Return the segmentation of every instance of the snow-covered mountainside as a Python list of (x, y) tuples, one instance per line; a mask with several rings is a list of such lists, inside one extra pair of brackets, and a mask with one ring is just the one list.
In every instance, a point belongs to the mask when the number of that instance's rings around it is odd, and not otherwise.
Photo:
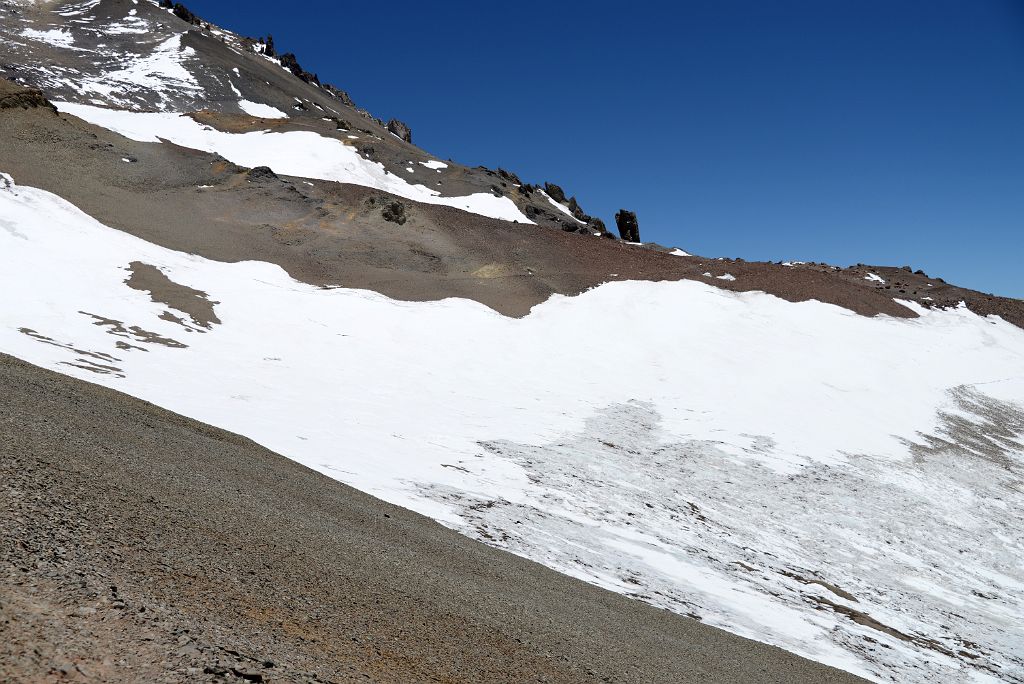
[[(219, 138), (240, 150), (251, 136), (263, 135), (273, 138), (282, 150), (290, 149), (294, 160), (309, 156), (310, 146), (319, 143), (324, 153), (338, 157), (330, 162), (331, 179), (378, 188), (402, 197), (457, 207), (485, 216), (526, 223), (536, 222), (583, 234), (605, 234), (604, 224), (585, 215), (572, 201), (575, 212), (510, 173), (443, 163), (412, 145), (409, 127), (395, 119), (386, 124), (353, 104), (348, 95), (301, 69), (293, 55), (278, 55), (271, 45), (215, 27), (184, 10), (160, 7), (154, 0), (93, 0), (65, 3), (3, 0), (0, 11), (0, 75), (45, 90), (52, 98), (109, 109), (119, 108), (140, 112), (208, 112), (223, 115), (217, 122), (222, 126), (240, 125), (235, 117), (245, 115), (250, 133), (233, 135), (221, 131)], [(179, 121), (168, 115), (139, 118), (157, 129), (146, 132), (147, 139), (164, 129), (163, 138), (177, 142), (171, 130), (194, 141), (203, 131), (190, 119)], [(244, 155), (227, 155), (243, 164)], [(206, 125), (205, 133), (218, 133)]]
[[(82, 3), (0, 3), (4, 72), (44, 91), (60, 115), (36, 92), (0, 89), (0, 134), (13, 152), (0, 155), (0, 352), (116, 389), (243, 436), (359, 489), (430, 516), (464, 533), (592, 583), (877, 681), (1024, 682), (1024, 490), (1024, 336), (1017, 302), (954, 288), (937, 279), (893, 269), (725, 262), (591, 238), (604, 230), (542, 189), (521, 192), (518, 178), (433, 159), (346, 102), (337, 92), (298, 77), (256, 44), (216, 27), (186, 22), (147, 0), (94, 0)], [(405, 200), (400, 222), (362, 189)], [(190, 216), (184, 224), (155, 214), (175, 209)], [(66, 153), (81, 169), (48, 160)], [(406, 294), (401, 281), (431, 292)]]
[[(868, 318), (819, 302), (791, 304), (765, 294), (734, 294), (692, 281), (609, 284), (575, 298), (554, 298), (521, 320), (505, 318), (473, 302), (400, 303), (366, 291), (309, 287), (262, 263), (224, 264), (162, 249), (101, 225), (57, 197), (6, 180), (0, 195), (4, 291), (21, 293), (2, 307), (0, 349), (40, 365), (99, 382), (241, 434), (348, 483), (576, 576), (865, 676), (903, 681), (1021, 679), (1019, 615), (1024, 608), (1020, 474), (1024, 428), (1024, 330), (962, 309), (924, 312), (919, 319)], [(571, 342), (582, 328), (607, 347), (581, 351)]]

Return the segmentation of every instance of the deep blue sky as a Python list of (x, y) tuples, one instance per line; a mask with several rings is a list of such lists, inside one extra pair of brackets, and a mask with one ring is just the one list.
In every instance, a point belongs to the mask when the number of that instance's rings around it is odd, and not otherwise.
[(410, 123), (417, 144), (441, 158), (514, 170), (527, 182), (553, 181), (577, 196), (584, 209), (611, 224), (620, 206), (637, 211), (642, 237), (709, 256), (909, 265), (962, 285), (1024, 298), (1024, 0), (713, 0), (677, 3), (611, 2), (410, 2), (372, 3), (191, 0), (189, 7), (204, 18), (249, 36), (273, 34), (279, 51), (295, 51), (303, 67), (349, 92), (357, 103), (382, 118), (396, 117)]

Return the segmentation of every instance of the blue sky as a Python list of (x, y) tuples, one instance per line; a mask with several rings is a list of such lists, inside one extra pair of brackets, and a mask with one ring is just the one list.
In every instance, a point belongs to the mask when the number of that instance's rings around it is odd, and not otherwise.
[(514, 170), (527, 182), (555, 181), (610, 226), (620, 206), (638, 212), (642, 238), (712, 256), (914, 266), (963, 286), (1024, 298), (1024, 3), (1017, 0), (713, 0), (675, 3), (529, 2), (366, 3), (192, 0), (188, 7), (205, 18), (249, 36), (273, 34), (279, 51), (295, 51), (303, 67), (349, 92), (357, 103), (382, 118), (398, 117), (412, 126), (415, 143), (441, 158)]

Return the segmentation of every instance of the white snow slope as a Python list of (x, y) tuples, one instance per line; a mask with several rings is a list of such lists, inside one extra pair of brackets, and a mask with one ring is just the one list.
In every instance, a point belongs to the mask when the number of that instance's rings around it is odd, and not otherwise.
[(532, 224), (511, 199), (478, 192), (467, 196), (446, 197), (422, 184), (412, 184), (394, 174), (387, 172), (382, 164), (365, 159), (353, 147), (338, 140), (307, 131), (272, 132), (262, 131), (237, 134), (222, 132), (199, 123), (187, 115), (171, 113), (142, 113), (64, 102), (54, 102), (58, 109), (137, 141), (148, 142), (169, 141), (185, 147), (217, 153), (235, 163), (249, 167), (265, 165), (282, 174), (342, 182), (374, 188), (405, 198), (425, 203), (451, 206), (488, 217)]
[[(555, 296), (522, 319), (505, 318), (472, 301), (398, 302), (367, 291), (313, 288), (262, 262), (221, 263), (167, 250), (103, 226), (53, 194), (13, 184), (7, 176), (0, 185), (0, 350), (50, 369), (109, 386), (239, 434), (361, 489), (432, 516), (457, 529), (575, 576), (879, 681), (1024, 681), (1024, 532), (1021, 469), (1024, 459), (1024, 332), (997, 318), (981, 318), (966, 310), (924, 311), (919, 319), (867, 318), (821, 302), (790, 303), (762, 293), (731, 293), (701, 282), (614, 282), (573, 298)], [(132, 261), (157, 266), (171, 281), (206, 293), (220, 322), (205, 325), (124, 284)], [(582, 336), (624, 353), (579, 353)]]

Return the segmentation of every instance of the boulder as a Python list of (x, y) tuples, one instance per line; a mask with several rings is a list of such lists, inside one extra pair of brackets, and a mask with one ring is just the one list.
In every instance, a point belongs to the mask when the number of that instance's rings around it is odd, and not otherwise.
[(266, 166), (258, 166), (249, 170), (247, 174), (249, 181), (256, 181), (276, 179), (279, 177), (272, 171), (272, 169)]
[(616, 225), (621, 239), (628, 242), (640, 242), (640, 237), (637, 218), (635, 213), (621, 208), (615, 215)]
[(403, 122), (393, 118), (387, 123), (387, 130), (406, 142), (412, 143), (412, 139), (411, 128)]
[(386, 202), (382, 211), (382, 217), (387, 221), (401, 225), (406, 222), (406, 218), (405, 207), (403, 203), (395, 201)]
[(562, 203), (566, 203), (566, 197), (562, 188), (552, 183), (545, 182), (544, 187), (545, 192), (553, 199), (557, 202)]

